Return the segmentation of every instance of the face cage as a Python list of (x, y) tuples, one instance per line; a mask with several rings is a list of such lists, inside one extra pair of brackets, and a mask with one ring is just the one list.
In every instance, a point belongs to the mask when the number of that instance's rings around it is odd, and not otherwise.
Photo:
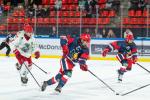
[(89, 42), (87, 41), (81, 40), (82, 44), (83, 47), (87, 47), (88, 49), (89, 45)]
[(30, 37), (32, 36), (32, 32), (30, 33), (31, 32), (26, 32), (26, 35)]

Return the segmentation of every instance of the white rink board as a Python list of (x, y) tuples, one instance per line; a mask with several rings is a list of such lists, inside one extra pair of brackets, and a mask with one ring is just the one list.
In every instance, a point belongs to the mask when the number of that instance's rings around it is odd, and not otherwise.
[[(37, 38), (36, 40), (39, 46), (41, 54), (42, 55), (58, 56), (61, 56), (62, 54), (60, 43), (60, 39), (44, 38)], [(90, 48), (92, 44), (101, 45), (106, 45), (113, 41), (117, 41), (116, 40), (112, 40), (106, 39), (108, 40), (102, 39), (92, 39), (91, 41)], [(139, 40), (135, 40), (134, 42), (138, 45), (150, 46), (150, 41), (146, 40), (141, 41)], [(92, 54), (91, 47), (90, 50), (90, 56), (92, 57), (99, 56), (99, 54)], [(6, 51), (5, 48), (2, 50), (1, 49), (1, 53), (4, 54), (5, 54)], [(0, 42), (1, 42), (6, 38), (0, 38)], [(149, 51), (150, 53), (150, 49), (146, 49), (149, 50), (148, 53)], [(101, 49), (100, 52), (102, 51)]]

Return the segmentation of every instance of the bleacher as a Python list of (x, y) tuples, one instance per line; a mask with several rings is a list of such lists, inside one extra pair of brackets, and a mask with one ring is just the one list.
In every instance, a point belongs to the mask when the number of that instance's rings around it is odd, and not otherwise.
[[(23, 24), (28, 23), (32, 24), (34, 26), (35, 23), (38, 26), (47, 26), (51, 25), (52, 26), (58, 24), (59, 24), (59, 26), (70, 26), (74, 27), (75, 26), (79, 27), (80, 25), (80, 24), (84, 27), (95, 27), (96, 25), (100, 27), (112, 26), (111, 25), (113, 20), (114, 22), (116, 17), (117, 20), (119, 18), (116, 11), (112, 9), (106, 9), (106, 6), (107, 0), (99, 0), (98, 3), (99, 9), (98, 13), (98, 17), (94, 17), (90, 18), (86, 16), (88, 12), (84, 11), (80, 12), (79, 7), (78, 0), (62, 0), (62, 5), (61, 9), (57, 12), (54, 8), (55, 2), (55, 0), (42, 0), (42, 4), (43, 8), (46, 4), (48, 6), (50, 10), (49, 15), (48, 17), (27, 17), (27, 13), (25, 9), (16, 9), (12, 11), (13, 12), (9, 14), (9, 16), (4, 19), (4, 23), (1, 23), (0, 26), (0, 31), (5, 31), (7, 30), (11, 32), (20, 30), (21, 29), (22, 29)], [(121, 22), (123, 24), (122, 27), (125, 28), (146, 28), (148, 23), (149, 26), (147, 27), (150, 27), (150, 18), (148, 18), (146, 17), (150, 15), (147, 10), (144, 10), (143, 12), (140, 10), (134, 11), (136, 10), (130, 10), (127, 12), (125, 12), (129, 15), (124, 17), (123, 18), (118, 24), (118, 26), (121, 26)], [(82, 21), (81, 19), (82, 16)]]

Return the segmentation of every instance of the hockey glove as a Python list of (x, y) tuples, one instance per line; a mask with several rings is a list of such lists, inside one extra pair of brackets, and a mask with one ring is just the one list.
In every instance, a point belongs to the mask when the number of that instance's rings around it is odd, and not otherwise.
[(38, 59), (40, 56), (40, 52), (38, 51), (37, 50), (34, 54), (36, 59)]
[(88, 71), (88, 66), (86, 64), (82, 64), (81, 66), (80, 64), (80, 69), (84, 71)]
[(102, 53), (102, 56), (105, 57), (109, 51), (109, 49), (107, 48), (105, 48)]
[(132, 60), (132, 63), (135, 64), (137, 62), (138, 58), (136, 57), (135, 56)]
[(67, 45), (63, 45), (62, 47), (63, 53), (63, 57), (67, 57), (66, 56), (69, 52)]

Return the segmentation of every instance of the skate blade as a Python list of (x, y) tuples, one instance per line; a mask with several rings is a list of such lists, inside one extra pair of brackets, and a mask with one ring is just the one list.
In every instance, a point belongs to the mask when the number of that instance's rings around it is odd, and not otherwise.
[(53, 93), (49, 93), (52, 95), (60, 95), (60, 92), (56, 91), (51, 92)]
[(27, 84), (21, 83), (21, 86), (27, 86)]

